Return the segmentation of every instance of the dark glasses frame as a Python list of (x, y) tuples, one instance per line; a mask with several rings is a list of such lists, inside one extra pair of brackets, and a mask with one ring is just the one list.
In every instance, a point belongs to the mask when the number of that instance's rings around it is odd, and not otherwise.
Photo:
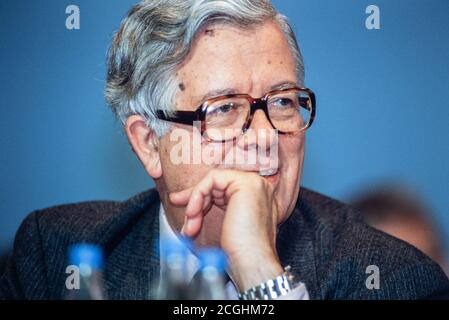
[[(298, 87), (292, 87), (290, 88), (270, 91), (261, 98), (256, 99), (247, 94), (232, 94), (220, 96), (209, 99), (204, 102), (194, 111), (178, 111), (170, 112), (171, 116), (167, 116), (163, 110), (156, 110), (156, 117), (161, 120), (188, 125), (193, 125), (195, 121), (201, 121), (201, 133), (202, 137), (206, 129), (205, 121), (207, 108), (212, 104), (220, 100), (235, 98), (245, 98), (250, 104), (250, 112), (242, 128), (242, 134), (244, 134), (249, 128), (252, 122), (254, 114), (259, 109), (263, 111), (271, 126), (275, 129), (277, 129), (273, 124), (270, 118), (268, 110), (268, 102), (271, 97), (280, 94), (284, 92), (295, 91), (307, 93), (310, 98), (310, 105), (306, 102), (306, 106), (301, 103), (305, 101), (300, 101), (302, 107), (304, 107), (310, 111), (310, 118), (307, 124), (302, 128), (297, 131), (291, 132), (285, 132), (278, 130), (279, 134), (295, 134), (307, 130), (313, 124), (316, 114), (316, 100), (314, 92), (311, 89)], [(210, 141), (219, 142), (221, 141), (211, 140)], [(223, 140), (220, 142), (225, 142), (228, 140)]]

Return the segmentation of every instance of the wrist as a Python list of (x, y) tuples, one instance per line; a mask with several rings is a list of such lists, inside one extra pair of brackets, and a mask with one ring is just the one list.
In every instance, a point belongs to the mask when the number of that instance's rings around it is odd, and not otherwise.
[(236, 257), (236, 256), (229, 257), (230, 275), (235, 284), (238, 288), (240, 292), (244, 292), (249, 289), (258, 285), (270, 279), (273, 279), (283, 274), (284, 271), (276, 255), (272, 254), (256, 254), (247, 254), (243, 256)]
[(294, 276), (290, 273), (291, 267), (287, 266), (284, 270), (283, 274), (277, 277), (264, 282), (246, 291), (239, 294), (239, 300), (267, 300), (282, 299), (287, 297), (296, 286), (294, 282)]

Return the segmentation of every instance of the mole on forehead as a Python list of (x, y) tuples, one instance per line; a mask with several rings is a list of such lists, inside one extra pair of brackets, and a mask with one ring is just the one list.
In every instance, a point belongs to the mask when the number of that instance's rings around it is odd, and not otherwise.
[(182, 82), (180, 83), (179, 84), (179, 88), (181, 91), (185, 91), (186, 87), (184, 83)]
[(205, 30), (205, 34), (211, 37), (214, 37), (215, 35), (215, 31), (216, 30), (212, 29), (209, 28)]

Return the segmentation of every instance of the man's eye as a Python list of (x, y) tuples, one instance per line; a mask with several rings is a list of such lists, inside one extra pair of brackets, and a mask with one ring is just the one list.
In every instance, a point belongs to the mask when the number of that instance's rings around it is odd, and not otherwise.
[(270, 104), (276, 107), (288, 107), (293, 106), (293, 101), (291, 99), (287, 98), (278, 98), (271, 102)]
[(237, 108), (238, 107), (236, 104), (232, 103), (226, 103), (228, 104), (221, 105), (214, 108), (213, 109), (209, 114), (223, 114), (228, 113)]

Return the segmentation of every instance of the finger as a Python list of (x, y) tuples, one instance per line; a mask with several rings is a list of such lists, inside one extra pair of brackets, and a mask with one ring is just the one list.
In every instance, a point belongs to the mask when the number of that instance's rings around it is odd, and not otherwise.
[(202, 180), (192, 189), (188, 204), (187, 205), (185, 213), (187, 216), (192, 217), (202, 213), (202, 210), (205, 205), (204, 203), (207, 196), (211, 196), (212, 191), (214, 183), (212, 176), (209, 174)]
[(226, 170), (217, 171), (212, 171), (194, 187), (178, 192), (170, 194), (171, 201), (179, 205), (186, 205), (185, 215), (186, 219), (181, 232), (188, 237), (194, 237), (200, 232), (203, 223), (204, 217), (213, 205), (216, 205), (221, 208), (224, 209), (226, 205), (226, 199), (227, 195), (226, 190), (229, 185), (235, 180), (234, 172)]
[(222, 190), (218, 189), (213, 189), (212, 194), (214, 199), (217, 199), (224, 198), (225, 194), (226, 193)]
[(197, 190), (198, 186), (193, 189), (189, 200), (185, 211), (185, 215), (189, 217), (193, 217), (197, 215), (202, 214), (203, 208), (205, 207), (206, 203), (206, 197), (208, 196), (210, 197), (209, 193), (207, 189), (208, 188), (203, 188), (204, 191), (200, 190)]
[(213, 203), (211, 195), (206, 195), (203, 205), (202, 212), (204, 215), (209, 211), (212, 206)]
[[(204, 218), (210, 210), (217, 200), (212, 199), (211, 195), (206, 195), (204, 198), (203, 205), (201, 213), (193, 216), (186, 215), (184, 225), (182, 230), (186, 236), (193, 237), (197, 235), (202, 227), (203, 222)], [(219, 201), (219, 203), (224, 201), (223, 200)]]
[(192, 190), (194, 188), (188, 188), (178, 192), (173, 192), (169, 194), (169, 200), (175, 205), (179, 206), (183, 206), (187, 205), (191, 196)]
[(191, 216), (185, 215), (185, 219), (184, 224), (182, 228), (181, 233), (189, 237), (194, 237), (198, 234), (202, 227), (203, 219), (203, 218), (211, 208), (213, 204), (210, 194), (204, 197), (203, 206), (201, 214), (195, 215), (196, 216)]
[(185, 213), (187, 216), (192, 217), (203, 213), (204, 208), (208, 206), (207, 197), (210, 197), (213, 203), (221, 207), (226, 205), (226, 198), (227, 196), (226, 191), (228, 187), (235, 179), (233, 171), (213, 170), (192, 189), (187, 207)]
[(225, 191), (216, 189), (214, 189), (212, 193), (213, 197), (213, 203), (221, 208), (225, 206), (227, 203), (227, 201)]
[(199, 233), (202, 227), (203, 221), (203, 216), (201, 215), (197, 215), (197, 216), (190, 218), (186, 216), (186, 220), (184, 225), (181, 231), (181, 234), (185, 235), (185, 236), (193, 238), (197, 236)]

